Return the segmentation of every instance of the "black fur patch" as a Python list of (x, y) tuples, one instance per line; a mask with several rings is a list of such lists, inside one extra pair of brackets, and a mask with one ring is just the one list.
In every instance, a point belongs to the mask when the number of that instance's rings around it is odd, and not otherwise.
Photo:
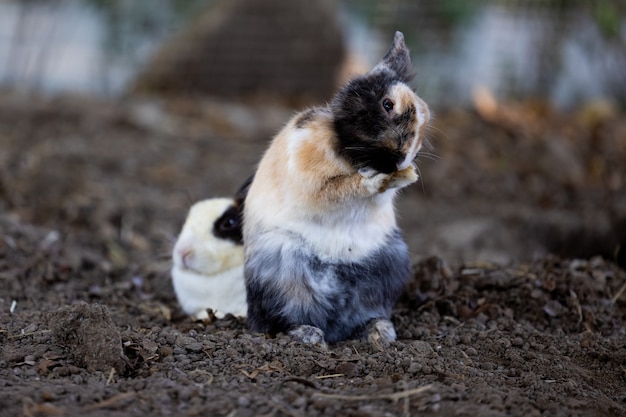
[(404, 160), (404, 143), (414, 137), (414, 132), (410, 122), (415, 118), (415, 107), (410, 108), (403, 114), (390, 119), (382, 103), (391, 86), (397, 83), (408, 83), (413, 77), (409, 52), (406, 46), (402, 32), (396, 32), (392, 46), (382, 60), (371, 72), (353, 80), (336, 94), (331, 104), (334, 121), (334, 127), (338, 137), (336, 147), (338, 153), (357, 169), (372, 168), (377, 171), (388, 174), (396, 171), (398, 163)]
[(411, 65), (408, 48), (407, 50), (405, 45), (403, 41), (402, 47), (398, 49), (394, 47), (383, 57), (382, 62), (389, 68), (395, 72), (399, 80), (406, 83), (410, 81), (414, 76)]
[(392, 46), (383, 58), (381, 64), (386, 66), (389, 69), (395, 72), (397, 77), (404, 82), (410, 81), (413, 77), (409, 51), (404, 40), (404, 35), (400, 32), (396, 32), (394, 38)]
[[(403, 160), (404, 156), (400, 149), (400, 141), (406, 127), (406, 121), (411, 115), (406, 113), (389, 120), (381, 104), (391, 86), (400, 81), (393, 71), (382, 70), (377, 72), (355, 79), (337, 93), (331, 105), (334, 118), (334, 127), (337, 134), (336, 151), (357, 169), (369, 167), (379, 172), (388, 173), (395, 172), (399, 163)], [(402, 134), (398, 138), (398, 147), (390, 148), (388, 144), (383, 142), (385, 135), (398, 135), (398, 131)]]
[(235, 196), (235, 203), (238, 207), (243, 214), (244, 208), (244, 204), (250, 187), (254, 179), (254, 174), (247, 178), (236, 193)]
[(234, 204), (225, 211), (213, 224), (213, 234), (217, 237), (224, 239), (230, 240), (237, 244), (243, 245), (242, 224), (245, 201), (249, 189), (255, 175), (252, 175), (245, 181), (237, 192), (234, 199)]
[(234, 243), (242, 245), (243, 244), (242, 229), (242, 213), (237, 206), (232, 205), (213, 223), (213, 233), (216, 237), (233, 241)]
[[(318, 327), (323, 331), (328, 342), (333, 343), (353, 337), (359, 337), (369, 322), (373, 319), (390, 317), (393, 306), (404, 289), (410, 274), (410, 267), (408, 251), (399, 231), (395, 230), (381, 248), (362, 261), (349, 263), (323, 261), (306, 247), (303, 240), (291, 235), (284, 237), (291, 243), (273, 248), (260, 248), (253, 252), (253, 257), (246, 260), (245, 273), (248, 308), (248, 323), (253, 331), (271, 333), (285, 332), (298, 325), (308, 325)], [(334, 289), (327, 293), (315, 293), (315, 287), (321, 283)], [(297, 291), (290, 292), (284, 288), (297, 286)], [(294, 294), (304, 294), (301, 303)]]

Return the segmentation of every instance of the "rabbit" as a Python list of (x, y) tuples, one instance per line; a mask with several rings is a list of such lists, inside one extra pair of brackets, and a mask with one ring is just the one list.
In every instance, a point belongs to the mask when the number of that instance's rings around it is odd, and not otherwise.
[(195, 203), (190, 209), (180, 234), (175, 244), (172, 255), (173, 265), (171, 272), (173, 286), (178, 300), (184, 312), (197, 320), (204, 320), (209, 317), (207, 309), (211, 309), (217, 318), (222, 318), (227, 314), (245, 317), (247, 312), (246, 298), (243, 271), (243, 250), (241, 226), (243, 203), (249, 180), (239, 191), (235, 198), (212, 198)]
[(407, 84), (412, 78), (409, 54), (402, 32), (396, 32), (391, 49), (371, 71), (354, 79), (338, 91), (328, 106), (309, 109), (295, 115), (274, 138), (260, 161), (245, 202), (243, 228), (244, 250), (244, 270), (248, 308), (248, 325), (252, 331), (273, 334), (283, 332), (300, 342), (323, 345), (353, 338), (366, 338), (378, 346), (397, 339), (395, 329), (390, 320), (391, 310), (410, 278), (410, 263), (407, 246), (397, 225), (393, 202), (398, 190), (417, 181), (415, 160), (422, 144), (430, 113), (427, 105)]

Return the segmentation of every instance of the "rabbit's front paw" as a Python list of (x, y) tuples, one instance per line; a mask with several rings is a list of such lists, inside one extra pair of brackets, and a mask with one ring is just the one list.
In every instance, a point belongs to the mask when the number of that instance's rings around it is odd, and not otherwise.
[(404, 169), (394, 173), (391, 177), (387, 185), (388, 188), (401, 188), (410, 185), (418, 180), (418, 176), (414, 165), (410, 165), (410, 166)]
[(366, 167), (364, 168), (360, 168), (358, 171), (358, 172), (363, 178), (367, 178), (368, 179), (373, 177), (377, 174), (379, 174), (379, 172), (372, 168)]
[(359, 174), (361, 175), (361, 183), (366, 189), (369, 194), (372, 195), (386, 191), (389, 187), (388, 188), (388, 184), (391, 178), (390, 174), (381, 173), (374, 170), (370, 168), (364, 168), (359, 170)]

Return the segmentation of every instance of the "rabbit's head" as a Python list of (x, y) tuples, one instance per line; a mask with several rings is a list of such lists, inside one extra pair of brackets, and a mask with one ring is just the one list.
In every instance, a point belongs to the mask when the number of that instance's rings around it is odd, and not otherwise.
[(357, 169), (370, 168), (376, 171), (389, 174), (406, 168), (413, 163), (422, 144), (425, 127), (431, 117), (428, 107), (407, 83), (412, 79), (412, 69), (408, 50), (401, 32), (396, 32), (392, 47), (379, 63), (368, 73), (352, 80), (336, 94), (331, 103), (337, 140), (337, 152)]
[(192, 206), (174, 248), (173, 255), (174, 267), (195, 272), (204, 275), (211, 275), (243, 264), (243, 254), (241, 232), (241, 212), (239, 207), (232, 198), (214, 198), (201, 201)]

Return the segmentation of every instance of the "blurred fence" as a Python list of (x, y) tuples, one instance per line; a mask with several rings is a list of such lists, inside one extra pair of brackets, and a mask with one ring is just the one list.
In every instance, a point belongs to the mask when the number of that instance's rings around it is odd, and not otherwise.
[[(289, 93), (307, 91), (318, 101), (328, 95), (328, 85), (348, 69), (367, 68), (383, 54), (395, 30), (404, 31), (416, 67), (417, 77), (415, 83), (420, 93), (433, 105), (469, 104), (473, 89), (483, 85), (502, 98), (546, 97), (562, 106), (574, 106), (587, 100), (612, 99), (626, 106), (626, 2), (615, 0), (578, 1), (574, 0), (392, 0), (384, 2), (369, 0), (342, 0), (321, 2), (332, 11), (331, 16), (319, 12), (318, 2), (292, 2), (245, 0), (153, 0), (148, 3), (131, 0), (29, 0), (0, 2), (0, 84), (5, 87), (48, 92), (70, 91), (115, 96), (137, 86), (137, 75), (169, 73), (170, 83), (156, 83), (156, 90), (169, 90), (178, 88), (171, 80), (187, 80), (178, 86), (187, 90), (196, 88), (200, 93), (223, 95), (226, 90), (237, 96), (249, 91)], [(176, 55), (200, 38), (205, 40), (186, 52), (188, 56)], [(218, 30), (225, 20), (230, 31)]]

